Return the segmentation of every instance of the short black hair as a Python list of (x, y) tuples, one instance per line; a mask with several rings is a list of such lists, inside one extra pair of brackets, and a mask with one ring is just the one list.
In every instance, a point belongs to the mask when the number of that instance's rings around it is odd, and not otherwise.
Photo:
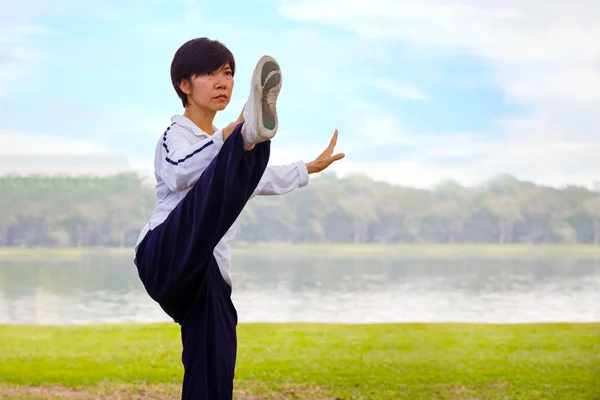
[(225, 45), (218, 41), (203, 37), (189, 40), (180, 47), (175, 54), (171, 64), (171, 80), (174, 88), (182, 102), (183, 106), (187, 107), (187, 95), (180, 90), (179, 86), (180, 82), (185, 79), (191, 79), (193, 76), (213, 72), (225, 64), (229, 64), (233, 76), (235, 73), (235, 60), (233, 54)]

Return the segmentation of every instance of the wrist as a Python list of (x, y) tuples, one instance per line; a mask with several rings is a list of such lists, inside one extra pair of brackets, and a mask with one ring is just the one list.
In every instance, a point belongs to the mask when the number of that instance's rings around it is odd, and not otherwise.
[(316, 172), (317, 172), (316, 168), (313, 162), (307, 162), (309, 163), (305, 163), (307, 170), (308, 174), (312, 174)]

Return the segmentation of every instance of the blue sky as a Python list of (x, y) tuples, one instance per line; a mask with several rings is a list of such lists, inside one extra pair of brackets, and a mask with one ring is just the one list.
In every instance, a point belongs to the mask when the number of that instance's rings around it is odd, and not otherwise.
[(169, 66), (175, 50), (188, 39), (204, 35), (224, 42), (235, 54), (238, 68), (233, 99), (228, 109), (216, 118), (220, 126), (236, 118), (247, 96), (249, 76), (257, 59), (264, 54), (275, 56), (283, 67), (284, 86), (279, 100), (280, 130), (273, 144), (273, 164), (314, 159), (327, 144), (335, 127), (341, 132), (338, 149), (348, 156), (333, 168), (338, 174), (364, 173), (378, 179), (411, 186), (430, 186), (446, 178), (472, 185), (504, 172), (550, 185), (579, 184), (589, 186), (600, 174), (597, 104), (600, 96), (600, 46), (588, 37), (598, 31), (593, 16), (600, 16), (596, 5), (521, 6), (517, 0), (493, 6), (467, 0), (448, 2), (428, 0), (418, 4), (402, 0), (343, 1), (339, 0), (304, 1), (254, 0), (228, 2), (226, 8), (215, 1), (124, 1), (108, 0), (85, 2), (58, 0), (50, 6), (40, 0), (26, 0), (1, 6), (7, 10), (0, 18), (0, 137), (3, 143), (0, 153), (111, 154), (125, 155), (136, 170), (151, 171), (154, 147), (172, 115), (183, 112), (169, 79)]

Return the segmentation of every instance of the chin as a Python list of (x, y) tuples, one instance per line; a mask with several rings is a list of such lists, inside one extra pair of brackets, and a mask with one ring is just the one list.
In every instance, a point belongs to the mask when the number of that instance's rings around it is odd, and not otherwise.
[(214, 111), (218, 112), (221, 111), (225, 110), (227, 108), (228, 104), (220, 104), (222, 105), (218, 105), (214, 107)]

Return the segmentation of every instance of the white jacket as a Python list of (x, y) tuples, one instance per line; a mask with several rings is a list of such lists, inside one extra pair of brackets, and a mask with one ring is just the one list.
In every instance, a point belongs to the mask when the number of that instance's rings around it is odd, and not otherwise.
[[(223, 131), (213, 126), (213, 135), (208, 134), (197, 127), (191, 120), (184, 116), (176, 115), (171, 118), (171, 125), (160, 138), (156, 146), (154, 164), (154, 172), (157, 183), (156, 192), (157, 200), (153, 214), (149, 221), (142, 230), (135, 246), (135, 251), (149, 230), (153, 229), (164, 221), (169, 214), (186, 195), (221, 148), (223, 144)], [(309, 177), (305, 162), (299, 161), (288, 165), (276, 166), (268, 166), (257, 188), (251, 197), (258, 195), (281, 195), (308, 184)], [(214, 250), (214, 254), (224, 279), (231, 287), (231, 251), (230, 244), (237, 232), (237, 220), (220, 241)]]

